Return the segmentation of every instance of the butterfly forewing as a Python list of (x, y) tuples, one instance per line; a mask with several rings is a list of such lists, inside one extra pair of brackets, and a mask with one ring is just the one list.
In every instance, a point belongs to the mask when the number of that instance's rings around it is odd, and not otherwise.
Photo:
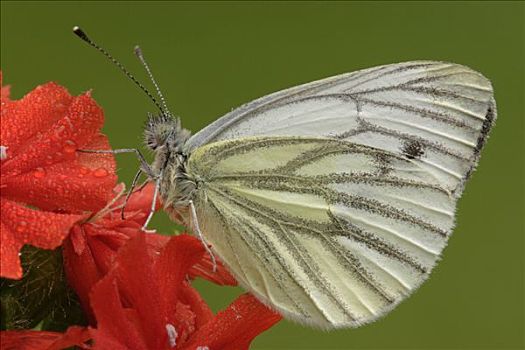
[(450, 63), (427, 61), (416, 61), (377, 67), (333, 77), (284, 90), (261, 98), (234, 110), (193, 136), (188, 143), (190, 149), (215, 141), (251, 136), (319, 136), (350, 141), (418, 159), (435, 180), (445, 188), (459, 196), (464, 181), (477, 159), (488, 132), (496, 116), (492, 87), (489, 81), (479, 73), (467, 67)]

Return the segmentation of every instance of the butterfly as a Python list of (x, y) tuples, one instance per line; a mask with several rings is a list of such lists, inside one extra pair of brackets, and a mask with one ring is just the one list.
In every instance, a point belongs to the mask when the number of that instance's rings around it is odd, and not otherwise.
[(244, 288), (288, 319), (302, 324), (325, 329), (355, 327), (374, 321), (393, 309), (424, 282), (439, 259), (453, 230), (456, 203), (476, 165), (496, 116), (496, 106), (490, 81), (478, 72), (459, 64), (431, 61), (416, 61), (381, 66), (340, 75), (283, 90), (252, 101), (228, 113), (192, 136), (166, 108), (158, 115), (150, 116), (145, 131), (145, 142), (155, 154), (155, 162), (145, 170), (156, 183), (165, 208), (175, 218), (191, 224)]

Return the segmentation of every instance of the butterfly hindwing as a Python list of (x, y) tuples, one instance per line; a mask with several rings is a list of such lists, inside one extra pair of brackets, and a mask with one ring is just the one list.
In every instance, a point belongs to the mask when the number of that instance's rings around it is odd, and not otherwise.
[(430, 173), (417, 161), (385, 151), (341, 140), (300, 137), (256, 137), (216, 142), (199, 148), (190, 156), (187, 172), (198, 180), (194, 199), (201, 228), (214, 250), (227, 265), (240, 283), (266, 303), (287, 316), (300, 322), (326, 328), (357, 326), (372, 321), (390, 309), (414, 290), (428, 275), (445, 245), (453, 225), (455, 199), (449, 192), (436, 184)]

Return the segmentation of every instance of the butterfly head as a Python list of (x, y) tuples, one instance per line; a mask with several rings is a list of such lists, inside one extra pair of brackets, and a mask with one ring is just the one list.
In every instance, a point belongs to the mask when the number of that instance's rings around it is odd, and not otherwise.
[(147, 121), (144, 131), (144, 140), (147, 146), (154, 152), (162, 152), (166, 151), (172, 153), (182, 153), (183, 147), (191, 134), (189, 131), (181, 127), (180, 119), (171, 116), (164, 113), (156, 115), (150, 114)]

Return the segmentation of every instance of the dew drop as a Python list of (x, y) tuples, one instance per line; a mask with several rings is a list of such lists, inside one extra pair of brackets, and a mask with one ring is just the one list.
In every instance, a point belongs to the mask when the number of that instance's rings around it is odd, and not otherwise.
[(16, 226), (16, 231), (19, 233), (21, 233), (25, 231), (27, 226), (27, 222), (23, 221), (20, 221), (18, 224), (17, 228)]
[(40, 179), (40, 178), (44, 178), (46, 175), (46, 173), (44, 169), (39, 167), (40, 168), (36, 168), (33, 174), (34, 177)]
[(177, 342), (176, 342), (178, 334), (175, 328), (172, 324), (169, 323), (165, 325), (165, 326), (168, 336), (168, 341), (171, 348), (174, 348), (177, 344)]
[(3, 145), (0, 145), (0, 160), (4, 160), (7, 159), (7, 151), (8, 147)]
[(79, 171), (81, 173), (79, 174), (85, 175), (89, 174), (90, 170), (90, 169), (85, 167), (81, 167)]
[(65, 129), (65, 126), (64, 125), (60, 125), (55, 131), (55, 134), (57, 138), (61, 138), (63, 133), (64, 133)]
[(94, 169), (93, 176), (98, 178), (105, 177), (108, 175), (108, 171), (106, 169), (102, 168), (99, 168), (95, 170)]
[(67, 140), (64, 145), (63, 150), (65, 153), (70, 154), (75, 153), (77, 149), (77, 146), (75, 142), (71, 140)]

